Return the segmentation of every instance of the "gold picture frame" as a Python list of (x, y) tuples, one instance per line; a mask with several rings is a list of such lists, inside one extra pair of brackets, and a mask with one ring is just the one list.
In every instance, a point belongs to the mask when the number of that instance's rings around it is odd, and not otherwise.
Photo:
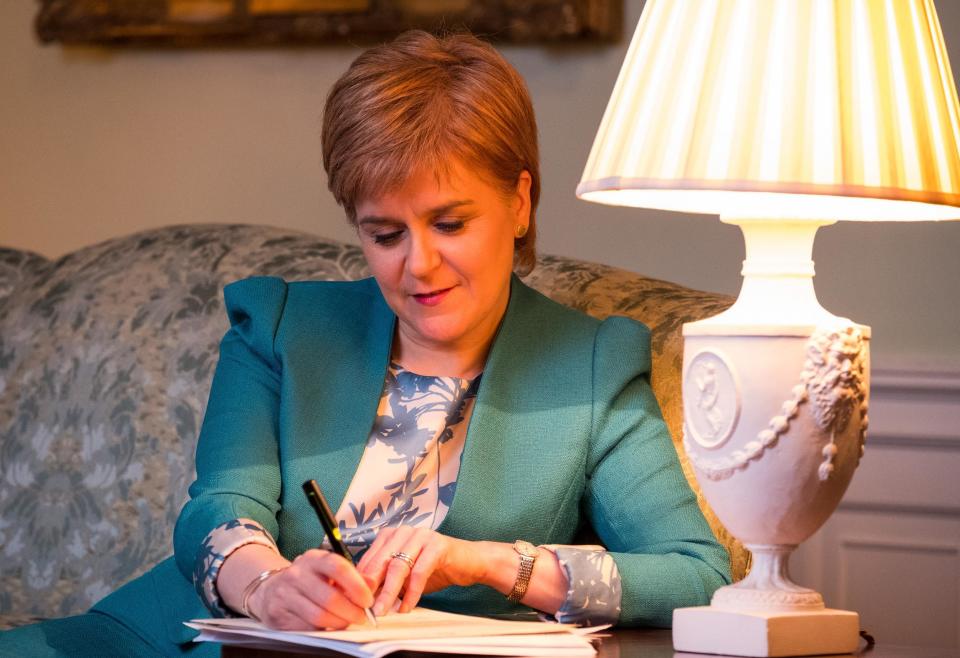
[(407, 29), (417, 28), (435, 32), (466, 29), (493, 41), (517, 42), (616, 41), (622, 36), (623, 0), (41, 0), (35, 26), (38, 37), (42, 43), (191, 47), (214, 46), (286, 46), (353, 43), (362, 44), (387, 40)]

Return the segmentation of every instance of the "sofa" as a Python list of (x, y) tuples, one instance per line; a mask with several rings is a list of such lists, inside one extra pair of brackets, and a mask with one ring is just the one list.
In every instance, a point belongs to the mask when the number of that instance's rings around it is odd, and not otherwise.
[[(228, 327), (221, 292), (227, 282), (253, 275), (275, 275), (291, 280), (313, 279), (338, 280), (368, 276), (359, 247), (276, 227), (241, 225), (184, 225), (165, 227), (103, 242), (52, 260), (21, 250), (0, 249), (0, 629), (39, 619), (78, 613), (124, 582), (134, 578), (172, 552), (172, 530), (192, 479), (195, 444), (218, 354), (218, 342)], [(733, 302), (729, 297), (693, 290), (611, 267), (554, 256), (541, 256), (526, 282), (557, 301), (600, 318), (617, 313), (639, 319), (652, 328), (653, 366), (652, 383), (688, 476), (694, 482), (680, 446), (682, 323), (717, 313)], [(700, 498), (716, 536), (730, 548), (734, 577), (742, 577), (750, 556), (723, 528)]]

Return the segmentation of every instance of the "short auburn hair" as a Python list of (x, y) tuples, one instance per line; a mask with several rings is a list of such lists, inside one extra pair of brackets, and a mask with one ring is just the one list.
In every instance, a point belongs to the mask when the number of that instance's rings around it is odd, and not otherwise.
[(322, 153), (329, 189), (351, 223), (356, 223), (356, 205), (366, 198), (381, 196), (403, 185), (412, 175), (425, 170), (447, 175), (453, 158), (472, 168), (506, 195), (514, 194), (520, 174), (526, 169), (532, 178), (530, 220), (527, 234), (515, 240), (515, 269), (526, 274), (535, 266), (536, 212), (540, 191), (539, 158), (536, 121), (529, 93), (521, 76), (492, 46), (465, 32), (439, 36), (411, 29), (389, 43), (374, 47), (359, 55), (332, 88), (326, 100), (322, 125)]

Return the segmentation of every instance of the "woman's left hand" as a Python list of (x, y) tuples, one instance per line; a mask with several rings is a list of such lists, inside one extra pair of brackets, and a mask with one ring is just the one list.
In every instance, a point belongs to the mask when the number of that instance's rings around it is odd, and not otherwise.
[[(429, 529), (402, 526), (382, 529), (371, 546), (357, 565), (361, 574), (378, 589), (373, 609), (377, 616), (393, 609), (403, 592), (399, 612), (408, 612), (415, 607), (424, 593), (429, 593), (451, 585), (467, 586), (483, 581), (486, 561), (479, 542), (472, 542), (446, 536)], [(402, 559), (392, 557), (396, 553), (401, 553), (412, 559), (412, 566)]]

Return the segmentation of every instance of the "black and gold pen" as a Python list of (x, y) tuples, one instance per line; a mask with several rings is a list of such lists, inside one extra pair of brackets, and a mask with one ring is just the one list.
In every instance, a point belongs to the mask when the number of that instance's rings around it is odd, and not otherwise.
[[(332, 512), (319, 486), (315, 480), (311, 479), (303, 483), (302, 487), (311, 505), (315, 511), (334, 552), (342, 556), (352, 563), (352, 558), (342, 541), (338, 525)], [(376, 617), (371, 608), (366, 608), (365, 613), (374, 626), (378, 626)]]

